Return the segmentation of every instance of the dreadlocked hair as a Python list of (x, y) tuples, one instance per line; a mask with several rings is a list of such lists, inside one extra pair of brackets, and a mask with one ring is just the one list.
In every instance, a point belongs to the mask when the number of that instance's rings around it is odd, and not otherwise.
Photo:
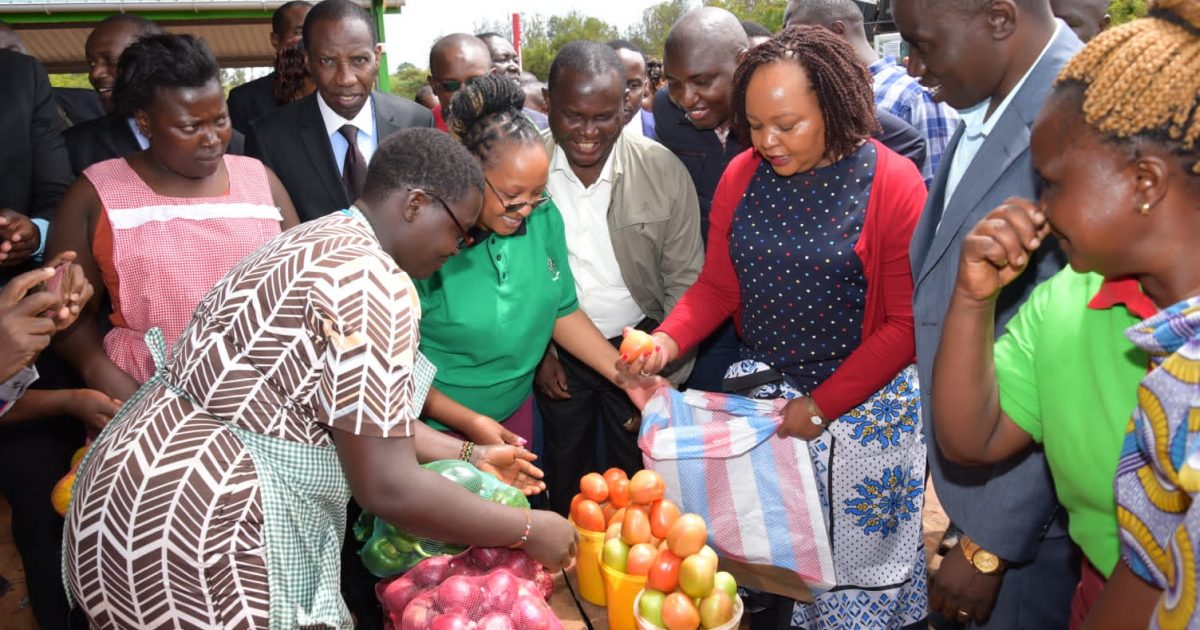
[(770, 40), (748, 51), (736, 70), (733, 80), (732, 125), (744, 147), (751, 144), (750, 127), (746, 115), (746, 92), (753, 75), (762, 66), (786, 60), (796, 61), (804, 69), (822, 112), (825, 128), (826, 158), (838, 160), (851, 153), (879, 128), (874, 99), (870, 72), (858, 58), (849, 44), (830, 30), (818, 26), (796, 25), (787, 28)]
[[(1146, 17), (1100, 33), (1063, 68), (1056, 82), (1059, 90), (1083, 88), (1082, 109), (1086, 123), (1101, 134), (1120, 141), (1142, 138), (1165, 143), (1189, 160), (1195, 160), (1197, 142), (1200, 134), (1200, 0), (1156, 0)], [(1193, 173), (1200, 174), (1200, 159), (1189, 165)]]
[(460, 140), (485, 168), (493, 165), (494, 150), (501, 143), (514, 142), (523, 144), (542, 143), (541, 135), (535, 125), (522, 111), (526, 94), (515, 82), (501, 75), (489, 74), (464, 85), (451, 100), (446, 121), (450, 133)]

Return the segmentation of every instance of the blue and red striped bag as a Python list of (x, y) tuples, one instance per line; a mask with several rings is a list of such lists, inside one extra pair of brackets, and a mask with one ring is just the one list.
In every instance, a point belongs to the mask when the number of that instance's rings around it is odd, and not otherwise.
[(665, 386), (654, 395), (643, 411), (639, 442), (646, 468), (659, 472), (666, 481), (667, 497), (678, 504), (683, 511), (698, 514), (708, 523), (709, 543), (721, 557), (745, 563), (778, 567), (795, 574), (811, 590), (826, 590), (836, 584), (831, 545), (806, 441), (776, 436), (786, 399), (759, 400), (733, 395), (694, 391), (682, 393)]

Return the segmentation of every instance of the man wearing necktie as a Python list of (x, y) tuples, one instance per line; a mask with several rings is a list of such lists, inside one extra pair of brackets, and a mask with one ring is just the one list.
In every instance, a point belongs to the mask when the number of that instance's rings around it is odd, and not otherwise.
[(327, 0), (316, 5), (309, 13), (303, 25), (303, 40), (310, 72), (317, 89), (314, 93), (253, 121), (247, 140), (247, 152), (263, 161), (275, 171), (293, 199), (300, 219), (304, 222), (350, 206), (363, 188), (368, 163), (381, 141), (402, 128), (434, 126), (430, 111), (408, 100), (373, 90), (383, 47), (378, 44), (370, 18), (359, 6), (347, 0)]

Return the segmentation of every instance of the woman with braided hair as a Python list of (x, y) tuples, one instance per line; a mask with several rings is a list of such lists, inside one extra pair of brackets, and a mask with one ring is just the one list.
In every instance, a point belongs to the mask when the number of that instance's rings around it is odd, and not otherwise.
[[(1019, 456), (1036, 441), (1043, 444), (1059, 499), (1070, 515), (1070, 535), (1086, 556), (1072, 611), (1072, 628), (1200, 627), (1197, 546), (1200, 536), (1200, 506), (1192, 503), (1200, 488), (1200, 251), (1195, 247), (1200, 221), (1200, 1), (1157, 0), (1146, 17), (1098, 35), (1065, 66), (1031, 133), (1032, 160), (1045, 182), (1040, 201), (1012, 199), (989, 214), (966, 238), (934, 373), (933, 394), (938, 441), (948, 458), (964, 464), (996, 464)], [(1037, 287), (997, 343), (992, 339), (996, 294), (1023, 271), (1032, 251), (1053, 234), (1072, 266)]]
[(795, 26), (747, 52), (733, 78), (732, 124), (749, 149), (732, 160), (714, 194), (705, 266), (700, 276), (653, 336), (665, 350), (628, 368), (653, 372), (702, 340), (732, 314), (742, 340), (741, 361), (727, 370), (724, 389), (759, 398), (789, 398), (780, 434), (807, 440), (831, 533), (837, 589), (816, 595), (814, 604), (783, 607), (784, 627), (823, 628), (900, 628), (924, 621), (927, 604), (921, 519), (926, 457), (913, 357), (912, 279), (906, 250), (927, 196), (922, 178), (914, 164), (870, 138), (878, 126), (869, 72), (843, 39), (820, 27)]
[[(616, 382), (618, 353), (577, 305), (574, 280), (567, 259), (563, 222), (546, 188), (550, 162), (540, 132), (522, 112), (524, 90), (499, 75), (488, 75), (463, 86), (451, 101), (447, 121), (450, 132), (462, 142), (482, 166), (485, 181), (483, 207), (469, 235), (471, 243), (433, 275), (416, 283), (422, 301), (421, 350), (438, 368), (434, 387), (460, 405), (483, 415), (431, 414), (467, 437), (498, 435), (497, 418), (505, 429), (530, 442), (533, 438), (532, 386), (536, 368), (551, 338), (564, 348)], [(644, 401), (655, 387), (655, 380), (629, 379), (629, 391), (635, 403)]]

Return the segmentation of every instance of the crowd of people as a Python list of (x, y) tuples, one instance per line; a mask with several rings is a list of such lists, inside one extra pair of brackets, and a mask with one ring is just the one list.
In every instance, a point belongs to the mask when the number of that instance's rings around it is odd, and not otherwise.
[[(777, 34), (714, 6), (684, 13), (655, 52), (627, 40), (566, 42), (543, 81), (521, 69), (519, 52), (499, 33), (444, 35), (430, 47), (428, 84), (409, 99), (375, 90), (382, 50), (371, 17), (352, 0), (291, 1), (274, 11), (274, 72), (224, 93), (218, 63), (205, 41), (124, 12), (98, 22), (84, 45), (92, 91), (56, 89), (12, 29), (0, 26), (0, 84), (9, 94), (0, 161), (0, 478), (40, 627), (383, 627), (372, 577), (363, 567), (349, 526), (364, 509), (406, 532), (461, 544), (520, 547), (552, 571), (573, 562), (578, 534), (566, 518), (580, 476), (611, 467), (638, 471), (640, 410), (662, 386), (785, 400), (777, 438), (806, 441), (829, 534), (837, 586), (801, 603), (767, 590), (743, 593), (751, 628), (1200, 628), (1200, 505), (1200, 276), (1189, 245), (1200, 224), (1200, 0), (1152, 0), (1147, 15), (1111, 29), (1103, 0), (895, 0), (891, 6), (907, 57), (880, 56), (854, 0), (789, 0)], [(489, 503), (419, 465), (458, 457), (530, 494), (536, 510)], [(927, 571), (922, 516), (928, 477), (952, 523), (936, 576)], [(51, 509), (50, 492), (86, 442), (65, 521)], [(653, 334), (654, 350), (628, 357), (618, 347), (632, 329)]]

